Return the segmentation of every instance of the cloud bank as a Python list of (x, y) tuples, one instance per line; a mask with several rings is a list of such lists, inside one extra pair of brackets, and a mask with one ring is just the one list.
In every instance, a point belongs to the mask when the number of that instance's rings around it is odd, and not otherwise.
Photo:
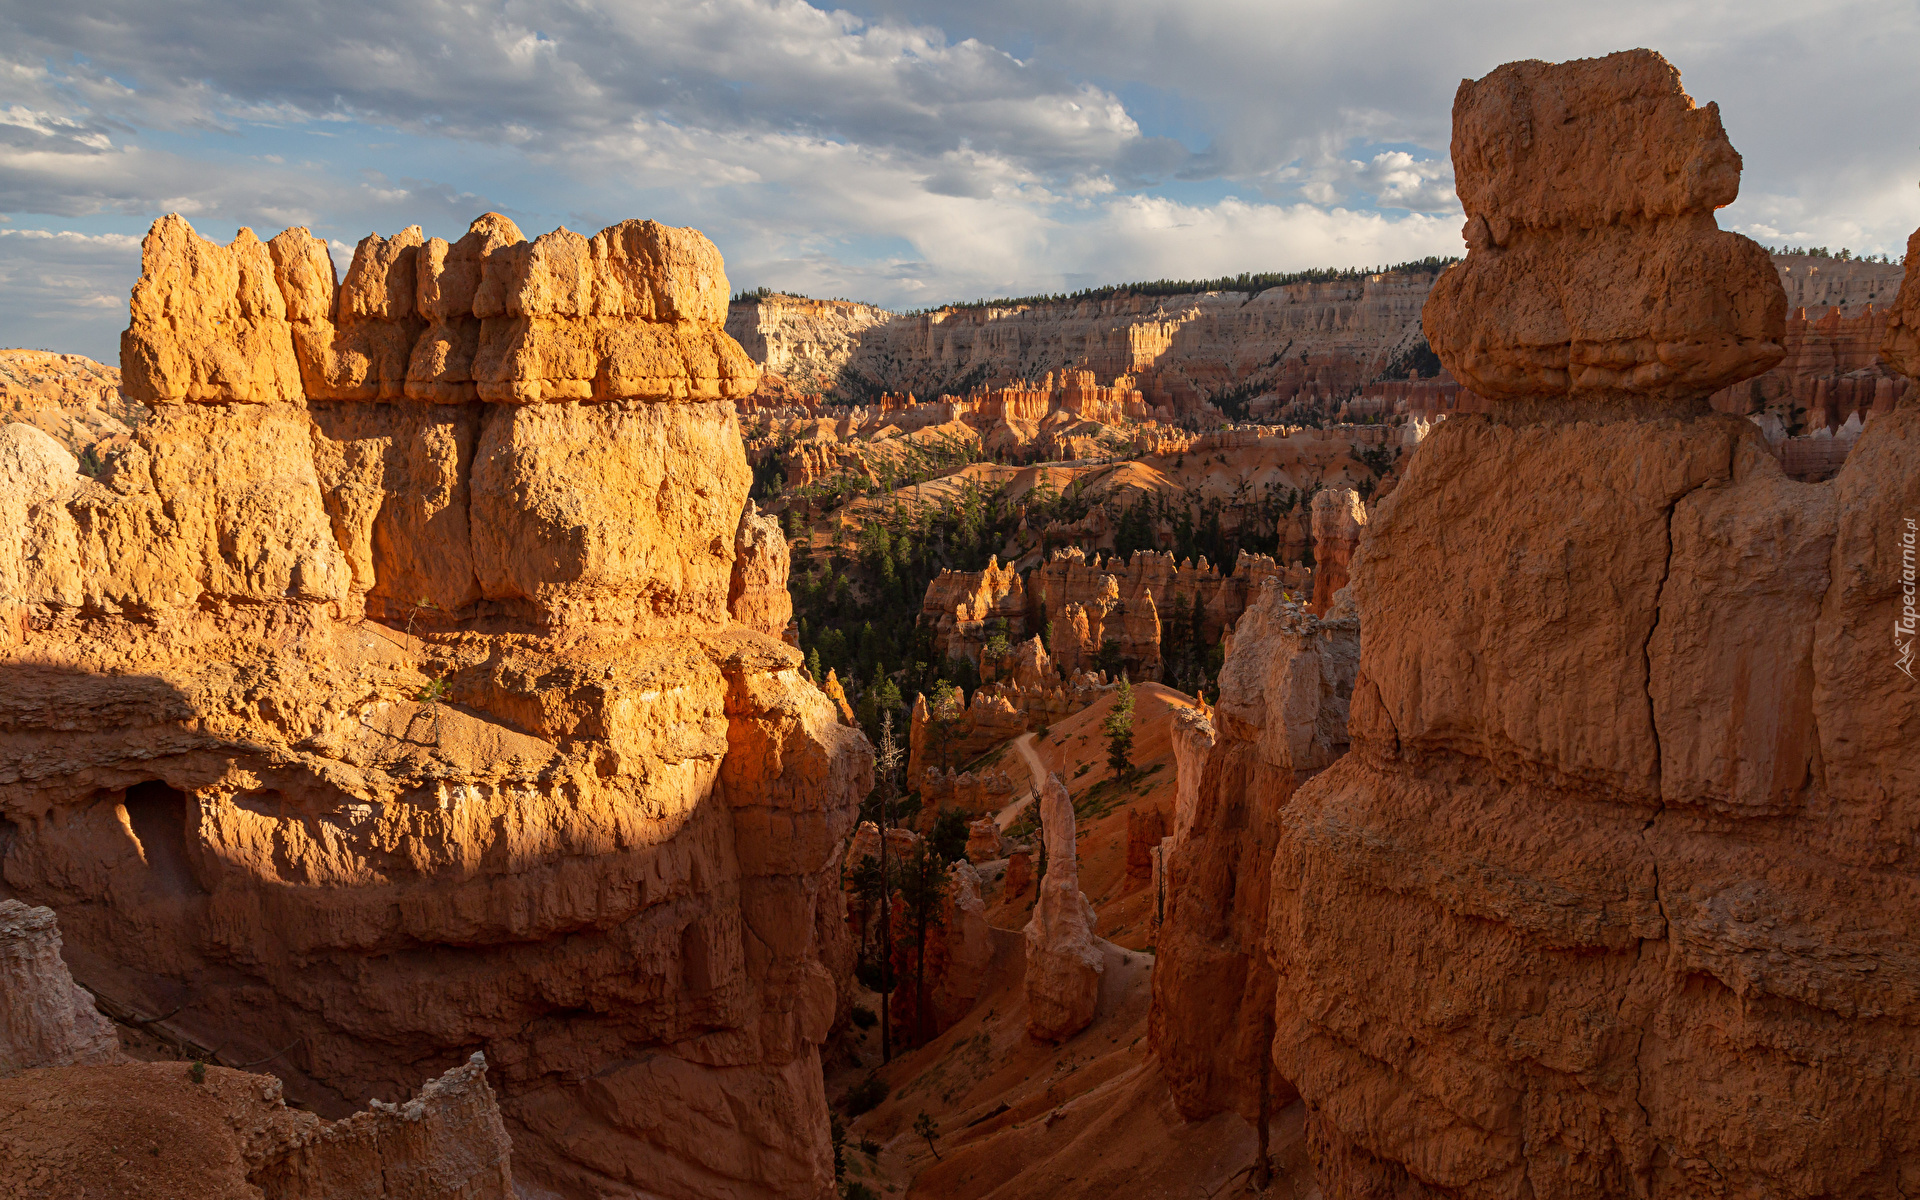
[(1920, 13), (1909, 4), (1508, 3), (1101, 0), (978, 0), (969, 7), (891, 0), (836, 10), (793, 0), (614, 3), (610, 0), (403, 1), (244, 5), (233, 0), (91, 0), (87, 5), (14, 5), (0, 15), (0, 342), (76, 350), (113, 361), (141, 233), (154, 216), (178, 210), (209, 237), (302, 224), (341, 246), (415, 221), (445, 237), (491, 207), (537, 232), (562, 224), (585, 231), (633, 214), (701, 228), (722, 247), (735, 287), (765, 285), (905, 307), (1135, 279), (1383, 263), (1460, 248), (1447, 144), (1452, 88), (1512, 58), (1574, 58), (1645, 43), (1668, 53), (1699, 100), (1716, 99), (1749, 166), (1742, 200), (1721, 220), (1763, 238), (1898, 253), (1920, 214), (1920, 144), (1895, 124), (1920, 98), (1909, 62), (1920, 41)]

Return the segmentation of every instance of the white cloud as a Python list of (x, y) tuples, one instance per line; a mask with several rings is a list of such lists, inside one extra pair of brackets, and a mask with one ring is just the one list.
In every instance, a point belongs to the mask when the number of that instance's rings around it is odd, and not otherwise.
[(118, 331), (125, 325), (128, 296), (139, 269), (139, 237), (117, 233), (89, 234), (75, 231), (0, 227), (0, 329), (4, 345), (79, 352), (110, 363), (117, 362)]
[[(329, 239), (342, 266), (364, 232), (418, 223), (448, 233), (495, 206), (535, 233), (563, 220), (579, 229), (637, 214), (701, 227), (721, 245), (736, 285), (765, 284), (907, 305), (1117, 281), (1386, 262), (1457, 250), (1459, 220), (1446, 148), (1455, 85), (1516, 57), (1572, 58), (1644, 43), (1669, 53), (1699, 100), (1716, 99), (1748, 166), (1744, 197), (1722, 221), (1783, 239), (1897, 254), (1920, 215), (1920, 149), (1899, 116), (1920, 106), (1920, 81), (1907, 66), (1920, 37), (1920, 8), (1894, 0), (1758, 0), (1735, 11), (1705, 0), (1623, 0), (1605, 6), (1486, 0), (1439, 6), (1407, 0), (977, 0), (966, 7), (920, 0), (865, 0), (857, 12), (791, 0), (517, 0), (487, 7), (413, 0), (243, 5), (235, 0), (93, 0), (85, 5), (16, 5), (0, 14), (0, 212), (130, 232), (168, 209), (188, 213), (209, 237), (304, 223)], [(46, 295), (64, 278), (85, 298), (125, 294), (97, 284), (110, 245), (0, 239), (0, 268)], [(111, 342), (108, 309), (61, 303), (94, 348)], [(12, 293), (0, 297), (0, 342), (19, 341), (37, 318)], [(130, 283), (138, 255), (126, 254), (112, 278)]]

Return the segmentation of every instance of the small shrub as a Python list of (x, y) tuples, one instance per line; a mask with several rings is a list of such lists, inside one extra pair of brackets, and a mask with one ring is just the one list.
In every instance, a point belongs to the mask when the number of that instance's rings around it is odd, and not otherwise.
[(845, 1143), (845, 1128), (838, 1114), (830, 1112), (830, 1132), (833, 1155), (835, 1181), (844, 1179), (845, 1169), (844, 1147)]
[(863, 1005), (854, 1005), (851, 1011), (851, 1020), (854, 1025), (863, 1030), (870, 1029), (876, 1025), (878, 1018), (872, 1010)]
[(871, 1159), (877, 1159), (883, 1148), (879, 1142), (871, 1138), (862, 1138), (858, 1147), (861, 1152)]
[(877, 1107), (889, 1095), (889, 1085), (871, 1073), (848, 1090), (843, 1097), (843, 1104), (849, 1116), (857, 1117)]
[(196, 1084), (204, 1084), (206, 1077), (206, 1062), (196, 1059), (192, 1064), (189, 1070), (189, 1078)]
[(941, 1158), (935, 1143), (940, 1135), (939, 1124), (928, 1112), (920, 1111), (913, 1127), (915, 1134), (925, 1139), (938, 1162)]

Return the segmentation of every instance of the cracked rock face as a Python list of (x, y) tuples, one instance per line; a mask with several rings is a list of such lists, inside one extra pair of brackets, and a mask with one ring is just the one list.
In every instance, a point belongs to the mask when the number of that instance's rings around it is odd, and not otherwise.
[(51, 439), (0, 430), (0, 512), (29, 535), (0, 551), (0, 893), (56, 909), (79, 982), (171, 1024), (236, 1061), (273, 1059), (290, 1095), (329, 1116), (401, 1093), (484, 1050), (523, 1182), (568, 1194), (824, 1196), (833, 1181), (818, 1049), (835, 1014), (842, 939), (831, 864), (870, 783), (871, 753), (775, 635), (786, 622), (784, 542), (746, 507), (750, 479), (730, 398), (752, 389), (752, 366), (720, 329), (728, 289), (717, 252), (698, 232), (629, 221), (588, 239), (562, 230), (531, 241), (493, 214), (452, 245), (408, 232), (363, 241), (344, 280), (304, 230), (217, 246), (170, 217), (147, 236), (123, 349), (128, 391), (154, 412), (93, 480)]
[[(1438, 287), (1425, 315), (1437, 349), (1496, 364), (1474, 387), (1511, 407), (1444, 423), (1371, 518), (1354, 563), (1351, 592), (1366, 630), (1348, 725), (1352, 751), (1286, 801), (1272, 867), (1268, 942), (1276, 978), (1274, 1067), (1303, 1096), (1322, 1189), (1329, 1195), (1402, 1197), (1885, 1196), (1908, 1194), (1920, 1168), (1920, 928), (1919, 702), (1887, 639), (1899, 611), (1901, 515), (1920, 512), (1920, 406), (1876, 416), (1837, 479), (1816, 485), (1787, 480), (1750, 423), (1714, 415), (1636, 420), (1625, 403), (1603, 421), (1539, 420), (1575, 383), (1528, 374), (1542, 344), (1514, 311), (1584, 290), (1589, 216), (1646, 239), (1650, 255), (1699, 241), (1735, 182), (1715, 115), (1690, 107), (1658, 58), (1639, 52), (1581, 64), (1516, 64), (1462, 88), (1454, 141), (1469, 213), (1509, 212), (1494, 241), (1533, 256), (1526, 274), (1492, 282), (1472, 305)], [(1728, 351), (1733, 377), (1763, 369), (1765, 332), (1732, 309), (1698, 320), (1650, 275), (1607, 301), (1669, 320)], [(1692, 412), (1722, 370), (1607, 386)], [(1660, 356), (1621, 362), (1632, 378)]]

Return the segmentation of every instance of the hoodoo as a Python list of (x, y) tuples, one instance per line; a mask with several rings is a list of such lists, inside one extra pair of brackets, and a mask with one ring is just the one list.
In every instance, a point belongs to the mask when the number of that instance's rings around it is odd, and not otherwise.
[(871, 752), (775, 636), (786, 623), (785, 542), (747, 506), (749, 473), (731, 400), (752, 390), (757, 370), (722, 329), (728, 288), (717, 250), (698, 232), (628, 221), (588, 239), (561, 229), (528, 243), (505, 217), (486, 215), (454, 244), (408, 232), (364, 240), (339, 284), (323, 242), (300, 230), (214, 245), (171, 216), (149, 233), (122, 348), (126, 390), (152, 413), (95, 479), (37, 430), (0, 443), (9, 512), (28, 536), (0, 546), (7, 612), (0, 629), (0, 840), (6, 893), (57, 911), (79, 982), (132, 1012), (169, 1015), (169, 1026), (234, 1063), (270, 1059), (292, 1097), (329, 1116), (406, 1094), (484, 1051), (523, 1182), (575, 1196), (635, 1188), (673, 1196), (825, 1196), (834, 1181), (818, 1049), (837, 1013), (846, 936), (832, 863), (871, 779)]
[[(1707, 394), (1776, 363), (1785, 302), (1761, 248), (1715, 227), (1713, 209), (1734, 199), (1740, 164), (1711, 105), (1698, 109), (1659, 55), (1636, 51), (1578, 63), (1515, 63), (1459, 88), (1453, 152), (1471, 252), (1437, 283), (1423, 319), (1435, 350), (1495, 411), (1448, 420), (1426, 441), (1365, 529), (1350, 586), (1366, 631), (1352, 703), (1351, 752), (1296, 792), (1281, 814), (1270, 921), (1277, 1073), (1303, 1097), (1321, 1186), (1328, 1196), (1455, 1197), (1729, 1195), (1891, 1197), (1909, 1193), (1920, 1146), (1920, 963), (1912, 954), (1920, 895), (1911, 832), (1920, 809), (1920, 701), (1885, 637), (1897, 619), (1901, 522), (1920, 510), (1920, 403), (1876, 415), (1830, 484), (1788, 480), (1752, 422), (1709, 412)], [(1901, 313), (1920, 282), (1910, 255)]]
[(1029, 1011), (1029, 1031), (1037, 1038), (1060, 1042), (1085, 1028), (1094, 1018), (1105, 960), (1095, 935), (1095, 915), (1078, 882), (1075, 816), (1070, 796), (1057, 774), (1049, 773), (1039, 784), (1039, 803), (1047, 860), (1032, 918), (1025, 930), (1026, 954), (1025, 992)]
[[(1920, 1195), (1920, 607), (1920, 232), (1899, 264), (1869, 219), (1864, 250), (1761, 246), (1719, 224), (1744, 168), (1719, 118), (1655, 52), (1505, 65), (1457, 89), (1450, 159), (1465, 226), (1435, 225), (1447, 161), (1383, 147), (1371, 162), (1268, 165), (1261, 200), (1189, 201), (1225, 158), (1192, 153), (1103, 84), (1054, 93), (1033, 64), (877, 19), (705, 21), (694, 40), (739, 50), (649, 67), (593, 2), (533, 38), (493, 28), (515, 59), (501, 104), (458, 117), (348, 88), (326, 119), (382, 112), (402, 140), (512, 130), (489, 166), (587, 137), (608, 180), (715, 170), (755, 273), (872, 280), (916, 312), (731, 285), (704, 234), (647, 220), (532, 238), (494, 212), (452, 238), (368, 235), (346, 263), (332, 200), (314, 199), (315, 228), (210, 243), (176, 214), (147, 232), (116, 366), (50, 350), (0, 349), (0, 719), (0, 1195), (268, 1200), (1063, 1200), (1186, 1196), (1353, 1200), (1913, 1200)], [(140, 120), (86, 107), (186, 95), (214, 121), (233, 81), (143, 75), (75, 45), (13, 125), (0, 180), (50, 213), (133, 202)], [(943, 306), (955, 286), (1077, 285), (1067, 262), (1100, 234), (1172, 278)], [(125, 250), (119, 235), (0, 226), (0, 266)], [(1312, 244), (1433, 255), (1388, 267), (1214, 261), (1235, 246)], [(673, 97), (605, 136), (601, 116), (542, 127), (571, 97), (622, 103), (606, 63)], [(313, 88), (276, 96), (249, 57), (246, 108), (291, 129)], [(772, 215), (825, 213), (838, 196), (866, 216), (853, 242)], [(1836, 214), (1772, 187), (1769, 211), (1833, 230)], [(880, 182), (801, 195), (806, 171)], [(673, 6), (651, 6), (647, 38), (673, 48)], [(982, 213), (1036, 217), (989, 237)]]

